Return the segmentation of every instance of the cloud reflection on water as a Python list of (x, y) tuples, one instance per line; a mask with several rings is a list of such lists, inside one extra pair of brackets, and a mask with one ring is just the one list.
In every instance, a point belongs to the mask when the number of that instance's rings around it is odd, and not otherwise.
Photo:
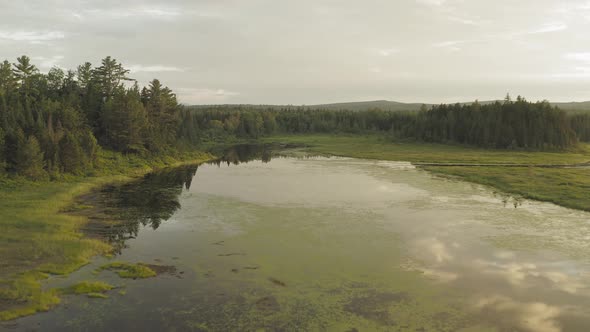
[(481, 310), (491, 310), (503, 315), (512, 314), (516, 316), (516, 323), (519, 327), (529, 331), (540, 332), (559, 332), (563, 330), (557, 320), (563, 311), (560, 308), (540, 302), (519, 302), (508, 297), (500, 295), (493, 295), (495, 296), (486, 297), (479, 300), (476, 307)]

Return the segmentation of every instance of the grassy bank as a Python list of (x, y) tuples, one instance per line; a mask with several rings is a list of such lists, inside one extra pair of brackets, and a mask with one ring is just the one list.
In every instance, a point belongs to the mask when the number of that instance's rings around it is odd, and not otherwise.
[(109, 252), (110, 246), (97, 240), (85, 238), (78, 230), (85, 222), (84, 218), (60, 213), (71, 205), (75, 197), (108, 183), (129, 181), (155, 169), (189, 163), (199, 163), (212, 158), (209, 154), (196, 152), (149, 159), (103, 151), (100, 155), (98, 169), (90, 176), (65, 176), (57, 181), (33, 182), (16, 178), (0, 178), (0, 289), (0, 321), (12, 319), (47, 309), (60, 301), (55, 290), (42, 290), (40, 281), (50, 274), (68, 274), (88, 263), (91, 257)]
[(285, 136), (266, 138), (267, 142), (299, 143), (309, 145), (308, 151), (317, 153), (359, 158), (434, 163), (512, 164), (529, 164), (534, 166), (518, 168), (510, 167), (424, 167), (431, 172), (493, 187), (506, 192), (537, 200), (552, 202), (559, 205), (571, 208), (590, 211), (590, 169), (547, 168), (533, 167), (537, 165), (555, 164), (560, 165), (590, 162), (590, 145), (582, 144), (574, 150), (561, 152), (540, 152), (493, 150), (447, 145), (415, 143), (396, 143), (385, 137), (379, 136), (341, 136), (315, 135), (313, 136)]

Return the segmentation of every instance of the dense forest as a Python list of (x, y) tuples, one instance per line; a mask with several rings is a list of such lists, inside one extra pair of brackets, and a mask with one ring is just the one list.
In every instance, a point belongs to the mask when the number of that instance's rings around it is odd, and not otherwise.
[(148, 87), (141, 88), (128, 77), (129, 71), (111, 57), (104, 58), (97, 68), (88, 63), (81, 65), (75, 70), (65, 71), (59, 68), (53, 68), (46, 74), (42, 74), (27, 56), (21, 56), (14, 64), (6, 61), (0, 64), (0, 171), (22, 174), (32, 178), (41, 178), (61, 173), (83, 174), (97, 165), (97, 151), (101, 147), (128, 153), (160, 153), (172, 148), (177, 137), (179, 105), (174, 94), (157, 80), (151, 81)]
[(579, 140), (590, 141), (590, 115), (568, 115), (546, 102), (531, 103), (519, 97), (514, 101), (507, 97), (505, 101), (482, 105), (478, 103), (434, 106), (415, 112), (397, 112), (377, 110), (357, 111), (315, 110), (297, 107), (258, 109), (244, 107), (218, 106), (193, 108), (180, 106), (174, 93), (155, 79), (146, 87), (140, 88), (120, 62), (110, 57), (103, 59), (98, 67), (86, 62), (73, 70), (53, 68), (46, 74), (40, 72), (27, 56), (21, 56), (13, 63), (6, 61), (0, 63), (0, 173), (18, 174), (37, 179), (52, 177), (63, 173), (86, 174), (97, 166), (99, 149), (107, 149), (124, 153), (147, 155), (166, 154), (183, 147), (193, 148), (205, 142), (225, 140), (230, 137), (254, 139), (275, 134), (338, 133), (361, 133), (380, 132), (393, 138), (431, 142), (464, 144), (488, 148), (517, 149), (564, 149), (574, 146)]

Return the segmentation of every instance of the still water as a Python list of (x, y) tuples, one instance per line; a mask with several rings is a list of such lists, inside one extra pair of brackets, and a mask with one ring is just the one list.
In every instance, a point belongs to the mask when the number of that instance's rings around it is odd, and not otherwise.
[[(319, 157), (272, 157), (268, 151), (233, 150), (228, 161), (155, 173), (142, 180), (125, 186), (105, 188), (99, 196), (105, 207), (100, 213), (114, 215), (126, 223), (106, 227), (96, 220), (89, 224), (87, 232), (111, 241), (119, 253), (113, 258), (100, 258), (67, 278), (54, 277), (47, 282), (47, 287), (65, 286), (81, 280), (106, 280), (119, 288), (109, 292), (109, 299), (90, 299), (83, 296), (67, 296), (54, 311), (20, 319), (0, 329), (51, 331), (474, 331), (588, 331), (590, 327), (590, 214), (498, 194), (484, 187), (434, 176), (407, 163)], [(92, 273), (98, 266), (112, 260), (167, 265), (170, 271), (153, 278), (140, 280), (122, 279), (110, 272)]]

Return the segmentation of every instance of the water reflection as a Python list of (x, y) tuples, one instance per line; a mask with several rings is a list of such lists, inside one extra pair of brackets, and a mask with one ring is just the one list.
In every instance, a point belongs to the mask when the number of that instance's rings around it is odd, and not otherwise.
[(520, 196), (501, 192), (493, 191), (492, 193), (494, 197), (498, 198), (501, 200), (505, 207), (510, 203), (515, 208), (517, 208), (522, 205), (523, 199), (524, 198)]
[[(561, 300), (573, 297), (581, 299), (588, 296), (587, 275), (582, 273), (569, 262), (550, 263), (529, 261), (520, 257), (515, 252), (499, 251), (493, 253), (489, 259), (474, 257), (470, 259), (468, 255), (460, 252), (461, 246), (453, 242), (449, 243), (435, 237), (415, 241), (416, 245), (421, 248), (428, 263), (417, 263), (418, 267), (410, 263), (406, 264), (405, 269), (419, 271), (425, 276), (438, 282), (467, 288), (474, 298), (474, 314), (482, 320), (499, 327), (503, 330), (519, 330), (549, 332), (567, 331), (580, 329), (570, 329), (565, 325), (586, 322), (590, 314), (587, 307), (570, 304), (565, 306)], [(457, 255), (461, 260), (454, 260)], [(532, 296), (523, 295), (529, 292)]]
[[(93, 236), (97, 236), (113, 245), (117, 254), (127, 247), (126, 241), (136, 237), (141, 227), (149, 227), (156, 230), (163, 221), (170, 219), (177, 210), (181, 208), (179, 197), (184, 188), (189, 190), (198, 169), (198, 165), (191, 165), (172, 169), (163, 170), (148, 174), (141, 180), (121, 185), (109, 185), (93, 195), (86, 197), (84, 203), (91, 203), (95, 207), (90, 211), (86, 211), (90, 220), (85, 232)], [(286, 146), (268, 145), (238, 145), (216, 152), (223, 157), (208, 163), (220, 166), (224, 164), (235, 165), (261, 159), (265, 163), (270, 162), (273, 152)]]
[(141, 226), (146, 226), (157, 229), (163, 221), (168, 220), (180, 207), (179, 196), (184, 188), (189, 189), (199, 166), (187, 166), (171, 170), (160, 171), (146, 175), (142, 180), (116, 186), (108, 186), (104, 188), (97, 194), (99, 198), (97, 208), (105, 211), (113, 220), (106, 222), (99, 217), (92, 218), (88, 231), (94, 235), (98, 235), (113, 245), (118, 253), (126, 247), (125, 241), (136, 237)]
[[(489, 297), (479, 300), (476, 307), (482, 310), (489, 310), (495, 312), (498, 317), (518, 317), (516, 321), (520, 328), (531, 331), (546, 332), (558, 332), (562, 330), (558, 322), (558, 318), (562, 312), (560, 308), (541, 302), (519, 302), (505, 296), (497, 295)], [(499, 324), (506, 324), (506, 326), (512, 326), (513, 322), (508, 320), (507, 322), (500, 321)]]
[(271, 144), (242, 144), (223, 149), (216, 149), (209, 151), (214, 154), (222, 157), (216, 160), (209, 162), (209, 164), (214, 164), (220, 166), (223, 164), (232, 165), (237, 165), (241, 163), (246, 163), (259, 160), (265, 163), (271, 162), (272, 158), (277, 157), (277, 153), (283, 150), (297, 148), (303, 146), (294, 144), (280, 144), (275, 143)]

